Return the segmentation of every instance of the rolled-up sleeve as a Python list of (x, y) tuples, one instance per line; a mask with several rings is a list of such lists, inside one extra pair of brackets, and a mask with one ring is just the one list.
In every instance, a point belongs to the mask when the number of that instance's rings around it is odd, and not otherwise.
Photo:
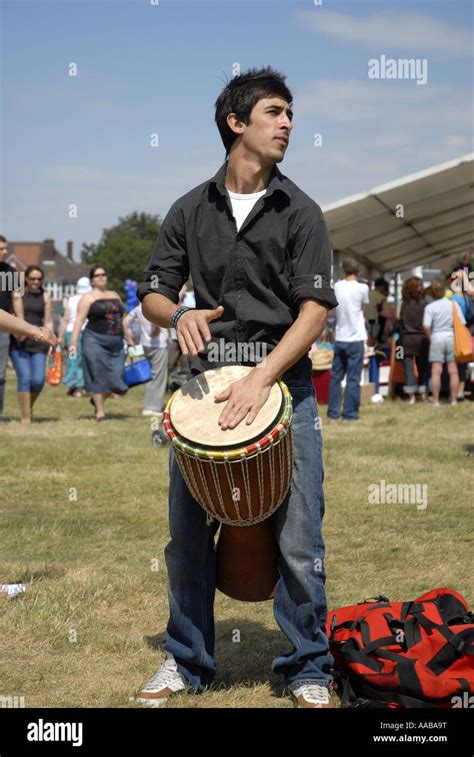
[(173, 302), (177, 304), (179, 300), (179, 291), (189, 276), (189, 266), (186, 248), (184, 228), (180, 207), (175, 203), (168, 212), (161, 226), (160, 232), (153, 249), (148, 266), (143, 275), (143, 281), (138, 285), (137, 293), (139, 300), (143, 301), (147, 294), (154, 293), (162, 294)]
[(319, 301), (329, 309), (337, 307), (338, 303), (331, 285), (332, 250), (324, 218), (320, 209), (315, 202), (314, 206), (305, 206), (299, 210), (294, 221), (294, 230), (290, 236), (289, 245), (292, 262), (292, 274), (289, 281), (290, 296), (294, 307), (298, 308), (305, 299), (313, 299)]

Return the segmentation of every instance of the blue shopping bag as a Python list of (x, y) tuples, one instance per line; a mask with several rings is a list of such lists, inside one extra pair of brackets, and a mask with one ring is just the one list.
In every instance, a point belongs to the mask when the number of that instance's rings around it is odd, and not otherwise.
[(127, 386), (131, 387), (149, 382), (152, 378), (152, 372), (150, 363), (144, 355), (143, 350), (144, 349), (139, 347), (129, 348), (128, 353), (130, 362), (126, 363), (124, 369), (124, 380)]

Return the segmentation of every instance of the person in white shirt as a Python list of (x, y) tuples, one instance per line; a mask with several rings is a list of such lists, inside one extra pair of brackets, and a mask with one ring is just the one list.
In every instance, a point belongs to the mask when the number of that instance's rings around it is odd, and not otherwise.
[(432, 402), (434, 406), (438, 406), (443, 364), (446, 363), (449, 376), (450, 388), (450, 405), (456, 405), (459, 385), (459, 376), (454, 353), (454, 326), (453, 307), (457, 308), (457, 313), (461, 322), (465, 325), (465, 318), (458, 304), (445, 297), (445, 288), (441, 283), (434, 281), (431, 287), (433, 301), (425, 307), (423, 319), (423, 328), (430, 340), (429, 360), (431, 364), (431, 380)]
[(333, 367), (331, 373), (328, 412), (328, 418), (333, 419), (339, 418), (341, 414), (341, 382), (346, 375), (346, 383), (342, 413), (343, 421), (350, 421), (357, 420), (359, 416), (360, 396), (360, 379), (363, 366), (364, 344), (367, 338), (364, 316), (364, 305), (369, 305), (369, 287), (356, 279), (359, 271), (358, 263), (354, 259), (348, 258), (343, 261), (345, 277), (334, 285), (334, 292), (339, 304), (336, 310), (336, 324)]
[[(84, 294), (86, 294), (92, 290), (90, 279), (86, 276), (77, 279), (76, 288), (76, 293), (68, 298), (63, 316), (60, 323), (58, 338), (61, 347), (69, 353), (72, 335), (77, 316), (77, 310), (79, 302)], [(82, 397), (84, 393), (84, 378), (82, 364), (82, 332), (78, 340), (77, 357), (68, 359), (67, 371), (63, 379), (63, 382), (68, 388), (67, 396)], [(87, 321), (85, 321), (82, 330), (85, 328)]]
[(163, 410), (163, 399), (167, 388), (168, 368), (168, 344), (169, 334), (168, 329), (157, 327), (145, 318), (142, 312), (141, 302), (128, 313), (128, 323), (130, 328), (136, 323), (139, 328), (140, 338), (140, 343), (143, 347), (145, 355), (150, 362), (152, 373), (152, 380), (145, 384), (144, 407), (141, 415), (148, 416), (157, 415), (161, 417)]

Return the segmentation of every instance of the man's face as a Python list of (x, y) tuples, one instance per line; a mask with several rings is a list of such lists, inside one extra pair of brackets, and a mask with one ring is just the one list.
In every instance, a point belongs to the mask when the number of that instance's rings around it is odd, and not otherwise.
[(289, 138), (292, 128), (292, 121), (293, 113), (287, 102), (279, 96), (269, 96), (258, 101), (251, 112), (250, 123), (246, 125), (239, 121), (235, 122), (243, 129), (242, 134), (241, 145), (249, 152), (257, 155), (266, 162), (273, 163), (278, 163), (283, 160), (288, 144)]
[(0, 241), (0, 262), (2, 262), (5, 260), (7, 253), (7, 246), (8, 248), (7, 242), (4, 242)]

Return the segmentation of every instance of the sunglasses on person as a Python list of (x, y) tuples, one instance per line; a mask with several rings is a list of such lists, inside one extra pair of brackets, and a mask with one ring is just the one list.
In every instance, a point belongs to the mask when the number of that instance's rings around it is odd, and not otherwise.
[(97, 273), (93, 275), (92, 278), (101, 277), (105, 277), (108, 275), (105, 273)]

